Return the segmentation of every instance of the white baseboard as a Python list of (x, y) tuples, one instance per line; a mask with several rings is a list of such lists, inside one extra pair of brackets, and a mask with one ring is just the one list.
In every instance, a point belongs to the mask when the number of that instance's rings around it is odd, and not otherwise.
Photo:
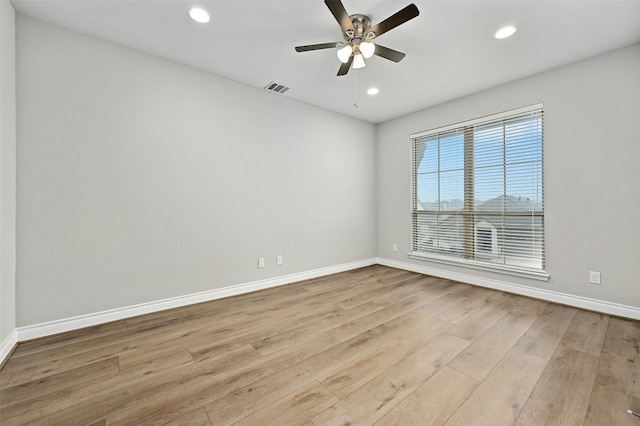
[(166, 299), (74, 317), (27, 326), (17, 328), (17, 341), (20, 342), (45, 337), (56, 334), (93, 326), (136, 316), (232, 296), (269, 288), (342, 272), (372, 265), (376, 263), (376, 259), (372, 258), (344, 264), (252, 282)]
[(640, 308), (572, 295), (490, 279), (382, 258), (373, 258), (354, 262), (237, 285), (120, 308), (17, 328), (0, 343), (0, 364), (9, 355), (17, 343), (92, 326), (141, 315), (241, 294), (306, 280), (377, 264), (494, 289), (617, 316), (640, 320)]
[(4, 362), (4, 361), (11, 353), (18, 342), (17, 337), (17, 332), (14, 328), (10, 333), (0, 344), (0, 367)]
[(377, 258), (375, 262), (381, 265), (452, 280), (516, 294), (584, 309), (632, 319), (640, 320), (640, 308), (631, 306), (593, 299), (537, 288), (455, 272), (419, 265), (382, 258)]

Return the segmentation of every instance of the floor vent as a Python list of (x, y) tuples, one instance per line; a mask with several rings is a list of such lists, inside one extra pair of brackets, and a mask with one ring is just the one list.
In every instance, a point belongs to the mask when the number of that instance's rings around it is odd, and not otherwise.
[(272, 81), (267, 85), (265, 87), (266, 90), (277, 93), (282, 94), (289, 90), (289, 87), (286, 86)]

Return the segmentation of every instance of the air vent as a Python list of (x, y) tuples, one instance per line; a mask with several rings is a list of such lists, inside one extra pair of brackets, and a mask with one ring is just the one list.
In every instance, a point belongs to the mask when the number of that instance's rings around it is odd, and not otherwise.
[(289, 90), (289, 87), (286, 86), (282, 84), (271, 81), (266, 87), (265, 85), (265, 90), (266, 90), (277, 93), (282, 94)]

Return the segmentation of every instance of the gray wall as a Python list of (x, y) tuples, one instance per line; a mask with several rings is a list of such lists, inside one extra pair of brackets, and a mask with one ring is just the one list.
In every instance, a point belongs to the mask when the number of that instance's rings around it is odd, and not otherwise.
[[(640, 77), (640, 43), (632, 46), (444, 104), (381, 124), (377, 131), (378, 171), (378, 256), (394, 261), (426, 266), (447, 273), (452, 271), (485, 279), (501, 281), (632, 306), (640, 307), (640, 287), (635, 266), (638, 261), (640, 236), (640, 197), (637, 192), (640, 185)], [(410, 134), (458, 122), (541, 102), (545, 103), (544, 180), (547, 261), (547, 271), (551, 277), (548, 283), (452, 267), (406, 258), (410, 248), (411, 223), (410, 218)], [(588, 284), (589, 270), (601, 271), (602, 286)], [(399, 245), (399, 252), (391, 251), (394, 243)]]
[[(18, 119), (17, 290), (7, 265), (15, 259), (11, 202), (16, 186), (10, 182), (16, 156), (2, 157), (2, 204), (10, 213), (2, 218), (2, 339), (15, 326), (25, 326), (372, 258), (382, 258), (639, 307), (640, 297), (633, 267), (640, 237), (637, 159), (640, 153), (640, 79), (640, 44), (425, 110), (376, 126), (348, 118), (129, 49), (20, 16), (17, 22)], [(409, 135), (415, 132), (540, 102), (545, 104), (545, 192), (549, 283), (459, 269), (406, 258), (410, 248)], [(2, 150), (15, 146), (4, 108), (14, 108), (4, 93), (14, 85), (6, 82), (8, 53), (2, 48)], [(588, 285), (588, 270), (602, 271), (602, 286)], [(5, 25), (9, 8), (3, 7), (3, 41), (13, 33)], [(256, 258), (266, 257), (267, 268), (256, 269)], [(277, 254), (284, 254), (285, 264), (277, 268), (274, 261)]]
[(16, 107), (15, 88), (15, 14), (10, 1), (0, 1), (0, 198), (0, 346), (11, 334), (15, 328), (15, 300), (16, 224)]
[[(162, 59), (18, 15), (17, 26), (18, 159), (17, 326), (24, 326), (321, 268), (375, 257), (375, 126), (297, 102)], [(266, 268), (257, 270), (257, 257), (266, 257)], [(275, 266), (275, 255), (284, 255), (284, 266)]]

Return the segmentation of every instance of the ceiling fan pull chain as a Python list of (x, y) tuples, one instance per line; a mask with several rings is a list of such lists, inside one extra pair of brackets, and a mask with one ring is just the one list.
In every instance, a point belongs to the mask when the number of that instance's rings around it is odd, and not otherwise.
[(356, 109), (358, 108), (357, 99), (357, 80), (358, 70), (354, 70), (354, 104), (353, 104)]

